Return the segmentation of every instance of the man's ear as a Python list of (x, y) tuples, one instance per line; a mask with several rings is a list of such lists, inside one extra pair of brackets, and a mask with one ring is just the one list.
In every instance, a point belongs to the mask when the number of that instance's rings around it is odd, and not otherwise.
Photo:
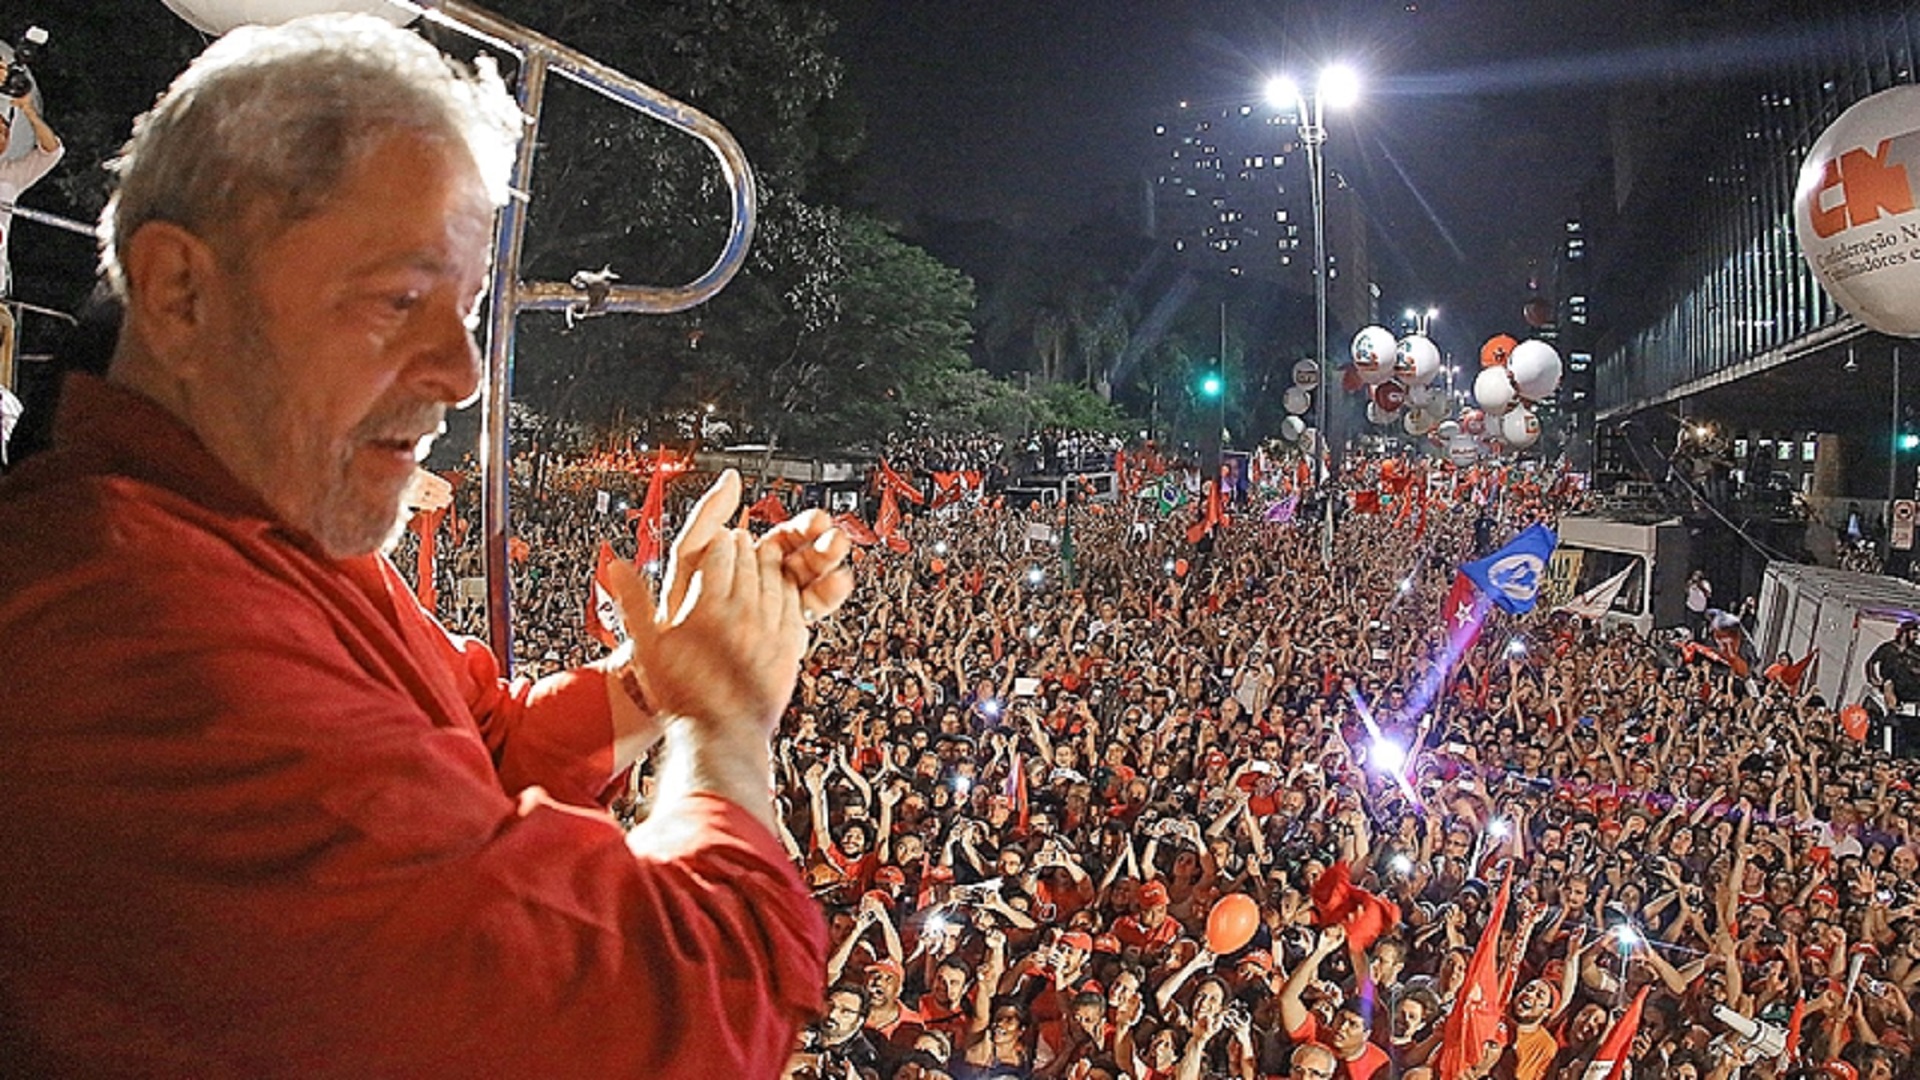
[(123, 260), (128, 292), (128, 328), (138, 333), (146, 352), (175, 375), (189, 375), (203, 352), (194, 346), (207, 330), (221, 273), (217, 254), (205, 240), (173, 222), (150, 221), (140, 225), (127, 244)]

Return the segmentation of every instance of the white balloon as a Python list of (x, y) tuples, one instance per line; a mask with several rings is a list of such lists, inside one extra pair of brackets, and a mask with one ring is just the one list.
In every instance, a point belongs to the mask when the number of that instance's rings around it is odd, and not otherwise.
[(1419, 334), (1411, 334), (1397, 342), (1395, 358), (1395, 378), (1407, 386), (1423, 386), (1431, 382), (1439, 373), (1443, 361), (1436, 345), (1428, 338)]
[(1457, 467), (1464, 468), (1471, 466), (1478, 460), (1480, 453), (1479, 443), (1472, 437), (1467, 435), (1456, 435), (1447, 442), (1447, 459)]
[(1357, 333), (1352, 343), (1351, 350), (1354, 369), (1364, 383), (1374, 385), (1392, 378), (1397, 344), (1390, 331), (1381, 326), (1367, 326)]
[(1517, 401), (1518, 393), (1508, 368), (1504, 366), (1482, 368), (1474, 382), (1474, 399), (1489, 417), (1503, 415), (1513, 408)]
[(1310, 408), (1312, 403), (1311, 396), (1307, 390), (1299, 386), (1287, 388), (1283, 395), (1283, 407), (1287, 413), (1296, 415), (1305, 413)]
[(1407, 412), (1403, 418), (1403, 427), (1407, 434), (1418, 437), (1423, 436), (1432, 431), (1437, 425), (1437, 417), (1421, 409), (1414, 409)]
[(1306, 429), (1305, 421), (1296, 415), (1289, 415), (1282, 420), (1280, 426), (1280, 433), (1283, 438), (1290, 442), (1298, 440)]
[(1513, 350), (1507, 365), (1513, 383), (1522, 399), (1537, 402), (1550, 397), (1560, 384), (1563, 368), (1560, 356), (1554, 348), (1544, 341), (1531, 340), (1518, 344)]
[(1298, 361), (1292, 368), (1292, 382), (1295, 387), (1310, 390), (1319, 386), (1320, 382), (1319, 364), (1314, 360), (1309, 358)]
[(1367, 419), (1373, 424), (1383, 426), (1391, 423), (1398, 417), (1398, 412), (1385, 410), (1376, 402), (1370, 400), (1367, 405), (1366, 410)]
[(1442, 440), (1450, 440), (1461, 433), (1462, 429), (1459, 421), (1448, 419), (1443, 421), (1436, 426), (1436, 433)]
[(1521, 405), (1499, 418), (1499, 433), (1502, 440), (1516, 449), (1523, 449), (1531, 446), (1538, 440), (1540, 433), (1540, 422), (1531, 408)]
[(383, 0), (162, 0), (166, 5), (182, 18), (204, 32), (219, 35), (241, 25), (274, 25), (307, 15), (336, 12), (374, 14), (397, 25), (404, 25), (416, 17), (417, 13)]
[(1794, 216), (1799, 245), (1813, 274), (1834, 300), (1872, 329), (1894, 336), (1920, 337), (1920, 252), (1907, 232), (1920, 227), (1919, 159), (1913, 149), (1920, 135), (1920, 86), (1904, 85), (1869, 96), (1847, 109), (1820, 135), (1802, 166), (1794, 201)]

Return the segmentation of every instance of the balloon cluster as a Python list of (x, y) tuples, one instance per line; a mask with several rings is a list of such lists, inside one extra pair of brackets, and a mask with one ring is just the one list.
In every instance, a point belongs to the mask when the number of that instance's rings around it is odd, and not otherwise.
[(1481, 370), (1473, 386), (1477, 406), (1451, 419), (1445, 391), (1432, 385), (1442, 370), (1442, 356), (1432, 341), (1418, 333), (1397, 340), (1385, 327), (1367, 326), (1354, 337), (1345, 383), (1351, 389), (1368, 392), (1367, 417), (1378, 426), (1399, 422), (1408, 435), (1425, 438), (1453, 464), (1464, 468), (1504, 446), (1519, 449), (1533, 445), (1541, 430), (1534, 406), (1557, 391), (1564, 370), (1558, 353), (1544, 341), (1519, 342), (1503, 334), (1488, 341), (1481, 350)]
[(1447, 402), (1445, 393), (1432, 385), (1442, 371), (1442, 356), (1433, 342), (1422, 334), (1410, 334), (1397, 341), (1389, 330), (1379, 326), (1367, 326), (1357, 334), (1351, 346), (1352, 368), (1357, 384), (1368, 392), (1367, 418), (1378, 426), (1399, 422), (1410, 436), (1429, 436), (1446, 420)]
[(1300, 442), (1309, 431), (1304, 415), (1311, 409), (1313, 403), (1312, 392), (1320, 386), (1320, 368), (1316, 361), (1310, 358), (1297, 361), (1292, 370), (1292, 384), (1283, 394), (1283, 407), (1288, 415), (1280, 423), (1280, 436), (1288, 442)]
[(1555, 348), (1540, 339), (1519, 342), (1507, 335), (1499, 335), (1486, 342), (1481, 349), (1481, 367), (1472, 391), (1479, 408), (1472, 434), (1521, 450), (1532, 445), (1539, 439), (1540, 425), (1534, 406), (1557, 391), (1564, 371), (1561, 359)]

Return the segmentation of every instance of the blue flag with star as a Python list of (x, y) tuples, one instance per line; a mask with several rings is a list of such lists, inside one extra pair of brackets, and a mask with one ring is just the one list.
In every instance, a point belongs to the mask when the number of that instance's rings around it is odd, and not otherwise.
[(1557, 535), (1543, 524), (1535, 524), (1523, 531), (1501, 548), (1486, 558), (1463, 565), (1460, 569), (1491, 602), (1510, 614), (1521, 614), (1531, 611), (1546, 580), (1548, 562), (1557, 544)]

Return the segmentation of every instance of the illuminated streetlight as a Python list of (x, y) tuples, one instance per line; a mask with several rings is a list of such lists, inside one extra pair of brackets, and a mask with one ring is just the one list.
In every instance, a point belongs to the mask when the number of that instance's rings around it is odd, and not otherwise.
[[(1341, 63), (1323, 68), (1313, 96), (1303, 95), (1298, 84), (1283, 75), (1269, 79), (1266, 88), (1267, 100), (1276, 108), (1297, 109), (1299, 135), (1308, 155), (1312, 201), (1315, 253), (1315, 292), (1317, 332), (1316, 358), (1322, 372), (1329, 372), (1327, 344), (1328, 302), (1328, 265), (1325, 237), (1325, 110), (1329, 105), (1338, 110), (1357, 103), (1361, 83), (1354, 69)], [(1333, 469), (1332, 454), (1328, 438), (1328, 392), (1316, 394), (1317, 453), (1322, 456), (1322, 483), (1331, 489)], [(1333, 548), (1333, 498), (1323, 497), (1322, 564), (1331, 567)]]

